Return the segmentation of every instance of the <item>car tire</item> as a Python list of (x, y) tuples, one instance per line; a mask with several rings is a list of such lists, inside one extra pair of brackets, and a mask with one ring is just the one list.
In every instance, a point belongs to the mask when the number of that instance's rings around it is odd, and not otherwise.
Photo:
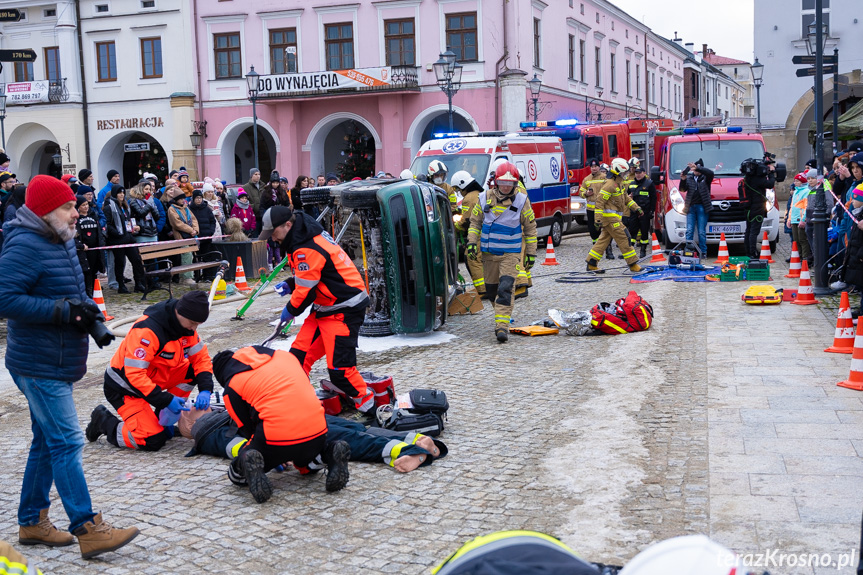
[(552, 243), (554, 247), (558, 247), (561, 242), (563, 234), (563, 224), (562, 220), (559, 215), (556, 215), (551, 226), (550, 235), (552, 239)]
[(665, 249), (669, 250), (673, 250), (676, 246), (677, 244), (676, 243), (672, 243), (665, 229), (663, 229), (662, 232), (663, 243), (665, 247)]
[(586, 216), (582, 216), (578, 215), (576, 217), (575, 215), (575, 220), (578, 225), (583, 226), (587, 225), (587, 220)]
[(390, 320), (388, 318), (384, 319), (377, 318), (371, 319), (367, 317), (359, 329), (359, 335), (366, 337), (382, 337), (391, 335), (395, 335), (391, 328)]
[(330, 198), (330, 188), (305, 188), (300, 191), (300, 198), (304, 204), (325, 204), (329, 202)]
[(377, 189), (370, 190), (368, 189), (347, 189), (342, 191), (340, 201), (341, 205), (346, 208), (357, 209), (370, 209), (379, 207), (377, 196)]

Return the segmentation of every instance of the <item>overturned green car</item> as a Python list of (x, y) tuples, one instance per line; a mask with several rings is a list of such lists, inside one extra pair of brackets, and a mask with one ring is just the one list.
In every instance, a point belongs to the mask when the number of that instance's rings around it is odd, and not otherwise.
[(324, 212), (321, 221), (351, 257), (367, 282), (371, 303), (359, 335), (382, 336), (397, 333), (422, 333), (438, 329), (446, 322), (448, 304), (459, 288), (456, 239), (449, 199), (443, 190), (431, 184), (414, 180), (394, 180), (372, 179), (348, 182), (328, 189), (312, 188), (301, 191), (304, 205), (312, 204)]

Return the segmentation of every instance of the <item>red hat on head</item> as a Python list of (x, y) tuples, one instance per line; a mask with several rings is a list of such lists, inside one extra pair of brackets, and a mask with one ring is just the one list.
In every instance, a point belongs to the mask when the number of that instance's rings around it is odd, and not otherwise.
[(26, 189), (25, 198), (25, 205), (40, 218), (68, 202), (74, 202), (76, 198), (70, 187), (61, 181), (53, 177), (45, 175), (37, 175), (30, 182)]
[(74, 177), (73, 175), (69, 174), (65, 174), (61, 177), (61, 181), (64, 183), (68, 184), (70, 179), (73, 179)]
[(794, 178), (795, 181), (805, 184), (807, 183), (807, 179), (806, 176), (802, 173), (798, 173)]

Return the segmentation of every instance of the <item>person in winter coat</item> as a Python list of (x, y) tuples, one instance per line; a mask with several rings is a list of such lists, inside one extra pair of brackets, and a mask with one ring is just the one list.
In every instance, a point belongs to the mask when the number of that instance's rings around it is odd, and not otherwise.
[(259, 169), (256, 167), (250, 169), (250, 180), (241, 188), (246, 191), (248, 195), (248, 200), (251, 205), (254, 212), (256, 227), (254, 233), (251, 237), (256, 237), (260, 231), (261, 213), (261, 195), (264, 185), (261, 181), (261, 174)]
[[(295, 185), (290, 191), (290, 197), (294, 207), (297, 210), (307, 211), (302, 201), (301, 194), (302, 189), (310, 187), (311, 183), (311, 178), (301, 175), (296, 178)], [(317, 217), (318, 214), (309, 214), (314, 216), (312, 217)]]
[[(168, 211), (168, 217), (173, 233), (173, 239), (179, 240), (184, 239), (195, 238), (200, 235), (197, 221), (187, 204), (185, 195), (181, 189), (178, 188), (173, 191), (172, 199), (172, 203)], [(180, 254), (181, 265), (187, 265), (192, 263), (193, 257), (191, 253)], [(185, 272), (181, 274), (184, 283), (189, 284), (194, 284), (193, 272)]]
[(179, 195), (185, 197), (184, 193), (175, 185), (171, 185), (166, 187), (158, 201), (165, 214), (165, 224), (159, 232), (158, 237), (159, 241), (166, 241), (175, 239), (173, 233), (173, 229), (168, 218), (168, 212), (175, 198)]
[[(41, 544), (55, 547), (73, 545), (76, 536), (84, 559), (119, 548), (138, 536), (138, 529), (113, 529), (93, 509), (82, 464), (83, 436), (78, 422), (72, 386), (86, 374), (89, 346), (89, 332), (96, 322), (105, 321), (97, 306), (86, 294), (83, 277), (73, 242), (78, 215), (72, 190), (51, 176), (37, 175), (30, 181), (24, 205), (5, 229), (5, 245), (0, 258), (0, 317), (7, 318), (8, 333), (4, 364), (15, 384), (27, 399), (30, 412), (32, 439), (28, 457), (8, 457), (6, 464), (11, 470), (26, 458), (18, 510), (19, 542), (26, 544)], [(53, 483), (69, 519), (68, 532), (58, 530), (48, 517)], [(107, 345), (112, 337), (100, 339), (99, 345)]]
[(177, 178), (178, 180), (178, 185), (188, 199), (189, 199), (194, 191), (194, 187), (191, 183), (188, 173), (184, 171), (180, 171)]
[(213, 214), (215, 221), (215, 230), (213, 235), (222, 235), (222, 226), (226, 220), (226, 215), (223, 203), (215, 193), (214, 184), (204, 184), (203, 189), (203, 197), (204, 201), (210, 208)]
[(260, 212), (262, 213), (275, 205), (282, 205), (280, 196), (279, 195), (279, 174), (277, 171), (273, 171), (270, 177), (270, 181), (261, 189), (260, 208)]
[[(845, 217), (853, 223), (849, 233), (849, 239), (845, 254), (841, 275), (842, 281), (849, 285), (855, 285), (859, 291), (863, 291), (863, 183), (850, 191), (851, 214), (859, 221), (855, 225), (850, 218)], [(860, 310), (851, 314), (855, 317), (863, 314), (863, 302), (862, 300)]]
[(706, 257), (707, 243), (706, 233), (707, 229), (708, 215), (712, 208), (711, 195), (711, 187), (715, 172), (704, 167), (703, 159), (699, 159), (695, 162), (690, 162), (681, 174), (680, 191), (686, 191), (683, 213), (687, 215), (687, 226), (685, 238), (687, 242), (692, 242), (695, 231), (697, 230), (699, 251), (702, 258)]
[(151, 196), (152, 186), (149, 180), (141, 180), (138, 185), (129, 190), (129, 202), (131, 214), (140, 230), (133, 235), (135, 243), (141, 243), (154, 242), (158, 240), (158, 225), (159, 214), (157, 209), (153, 203), (148, 202), (145, 198)]
[(792, 240), (796, 242), (801, 258), (807, 260), (810, 265), (813, 261), (811, 247), (808, 241), (805, 229), (806, 224), (805, 217), (810, 192), (805, 175), (801, 173), (794, 176), (794, 182), (795, 186), (791, 198), (790, 208), (787, 223), (792, 228)]
[[(192, 197), (192, 201), (189, 208), (198, 224), (199, 233), (199, 237), (205, 238), (215, 235), (217, 223), (211, 209), (208, 203), (204, 201), (203, 195), (200, 190), (195, 190)], [(209, 253), (213, 252), (213, 239), (200, 239), (197, 257), (202, 257)], [(202, 276), (204, 281), (211, 281), (215, 276), (215, 268), (209, 268), (202, 271)]]
[(252, 238), (256, 228), (256, 218), (253, 207), (250, 202), (245, 188), (241, 188), (238, 193), (237, 201), (232, 209), (230, 214), (231, 218), (238, 218), (242, 223), (242, 227), (244, 232)]
[(229, 218), (233, 206), (233, 202), (228, 197), (225, 190), (225, 184), (220, 181), (216, 181), (213, 185), (216, 198), (221, 202), (225, 219)]
[(18, 184), (13, 189), (6, 202), (2, 220), (4, 224), (9, 221), (12, 221), (15, 217), (18, 209), (20, 209), (25, 203), (26, 188), (24, 185)]
[(89, 297), (93, 297), (94, 281), (97, 273), (103, 271), (101, 251), (91, 249), (101, 247), (104, 243), (100, 226), (98, 220), (90, 212), (89, 202), (82, 196), (76, 196), (76, 206), (79, 216), (77, 222), (76, 248), (80, 250), (78, 254), (85, 280), (85, 288)]
[[(106, 199), (102, 209), (106, 219), (106, 245), (111, 246), (120, 246), (134, 243), (133, 234), (138, 233), (140, 227), (132, 224), (129, 205), (125, 200), (126, 189), (117, 184), (112, 187), (110, 196)], [(119, 247), (113, 250), (115, 278), (118, 284), (118, 294), (128, 294), (129, 290), (125, 287), (124, 278), (126, 259), (127, 257), (133, 266), (134, 292), (145, 292), (144, 280), (145, 273), (139, 251), (134, 247)]]

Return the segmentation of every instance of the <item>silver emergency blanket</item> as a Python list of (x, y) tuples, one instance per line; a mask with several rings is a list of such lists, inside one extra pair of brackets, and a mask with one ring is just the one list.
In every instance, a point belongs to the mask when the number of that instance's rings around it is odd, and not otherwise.
[(591, 315), (589, 311), (566, 312), (561, 310), (553, 309), (549, 309), (548, 314), (554, 324), (560, 328), (565, 330), (568, 335), (581, 336), (588, 334), (592, 330), (591, 321)]

